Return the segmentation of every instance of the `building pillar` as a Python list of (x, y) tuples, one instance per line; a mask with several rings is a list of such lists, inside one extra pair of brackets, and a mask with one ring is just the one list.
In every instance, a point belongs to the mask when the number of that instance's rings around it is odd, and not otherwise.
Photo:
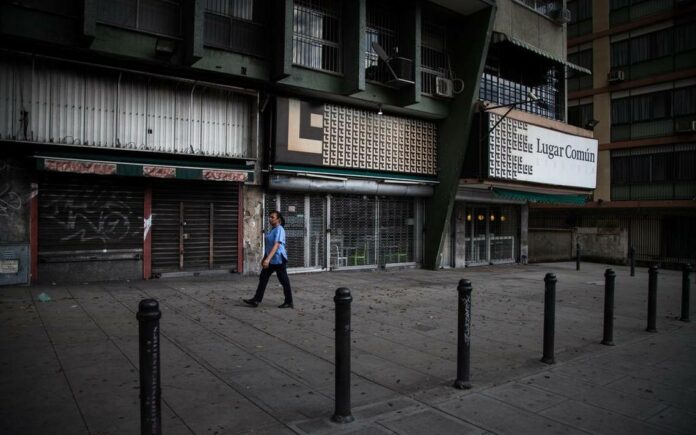
[(528, 203), (524, 203), (526, 204), (521, 205), (520, 216), (520, 257), (519, 262), (522, 264), (528, 264), (529, 254), (528, 252), (529, 248), (528, 228), (529, 216), (529, 208)]

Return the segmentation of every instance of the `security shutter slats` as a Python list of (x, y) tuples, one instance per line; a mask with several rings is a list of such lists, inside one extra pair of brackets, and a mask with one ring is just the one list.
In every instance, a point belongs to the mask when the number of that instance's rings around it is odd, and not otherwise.
[[(210, 244), (212, 236), (212, 267), (216, 269), (236, 269), (238, 256), (238, 184), (234, 183), (161, 183), (153, 187), (152, 262), (154, 272), (180, 270), (180, 245), (183, 244), (183, 270), (207, 269), (211, 266), (211, 253)], [(213, 227), (211, 232), (211, 206)]]
[(379, 199), (380, 228), (380, 240), (379, 251), (381, 264), (413, 262), (415, 257), (414, 242), (415, 232), (414, 228), (415, 224), (415, 201), (412, 199), (393, 197), (383, 197)]
[(53, 252), (98, 251), (102, 254), (108, 254), (112, 251), (123, 251), (142, 252), (143, 242), (143, 206), (144, 196), (142, 187), (131, 181), (100, 176), (61, 176), (50, 174), (43, 178), (39, 187), (39, 254), (47, 254)]
[(338, 195), (332, 197), (331, 210), (331, 241), (332, 245), (331, 252), (332, 262), (336, 267), (347, 266), (362, 266), (377, 265), (377, 260), (375, 253), (376, 198), (369, 196), (360, 196)]

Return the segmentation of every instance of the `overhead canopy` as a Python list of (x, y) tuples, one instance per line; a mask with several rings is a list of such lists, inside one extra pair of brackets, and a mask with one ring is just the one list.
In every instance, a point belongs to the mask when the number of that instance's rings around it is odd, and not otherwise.
[(566, 60), (551, 54), (524, 41), (499, 32), (493, 32), (493, 43), (507, 42), (535, 53), (550, 60), (554, 61), (582, 73), (590, 75), (592, 74), (591, 70), (572, 63)]
[(493, 187), (493, 191), (496, 197), (512, 200), (525, 201), (532, 203), (562, 204), (583, 205), (586, 201), (586, 195), (578, 194), (552, 194), (532, 192), (520, 191)]

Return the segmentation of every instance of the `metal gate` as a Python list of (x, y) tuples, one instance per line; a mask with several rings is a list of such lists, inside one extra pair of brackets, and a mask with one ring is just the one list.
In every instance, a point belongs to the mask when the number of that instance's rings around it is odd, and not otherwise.
[(339, 195), (331, 197), (330, 213), (331, 225), (331, 267), (377, 267), (377, 242), (379, 238), (377, 219), (376, 198), (371, 196), (358, 196)]
[[(283, 216), (285, 221), (286, 241), (286, 247), (288, 254), (288, 267), (298, 270), (303, 269), (311, 270), (324, 268), (325, 264), (326, 226), (326, 197), (319, 195), (309, 195), (283, 192), (266, 195), (266, 217), (271, 211), (278, 210)], [(266, 232), (270, 230), (267, 218), (264, 216)]]
[(88, 261), (138, 258), (142, 255), (143, 239), (143, 205), (144, 197), (142, 187), (130, 181), (101, 176), (68, 176), (46, 175), (39, 187), (39, 242), (38, 253), (40, 262), (63, 261)]
[(229, 269), (237, 272), (239, 221), (239, 183), (207, 182), (175, 182), (153, 185), (152, 210), (152, 268), (154, 273), (178, 270), (182, 271), (212, 269)]

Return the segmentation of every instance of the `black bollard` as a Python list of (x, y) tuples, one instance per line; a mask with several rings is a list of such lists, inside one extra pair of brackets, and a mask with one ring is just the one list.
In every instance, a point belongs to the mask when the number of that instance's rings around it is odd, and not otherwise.
[(555, 300), (556, 284), (557, 280), (555, 274), (551, 273), (547, 273), (544, 279), (545, 283), (544, 325), (544, 332), (543, 355), (541, 361), (547, 364), (555, 364), (554, 353), (555, 318)]
[(139, 322), (139, 355), (140, 383), (141, 435), (161, 435), (161, 397), (160, 374), (160, 355), (159, 322), (161, 315), (157, 301), (153, 299), (143, 299), (139, 305), (139, 310), (136, 317)]
[(649, 284), (648, 307), (648, 322), (646, 330), (648, 332), (657, 332), (656, 327), (656, 312), (657, 290), (657, 286), (658, 268), (655, 264), (649, 267)]
[(690, 264), (686, 264), (683, 269), (682, 282), (681, 316), (679, 320), (686, 322), (690, 322), (690, 276), (693, 269)]
[(576, 243), (576, 270), (579, 271), (580, 269), (581, 252), (581, 248), (580, 243)]
[(615, 273), (612, 269), (607, 269), (605, 272), (605, 289), (604, 312), (604, 327), (602, 344), (610, 346), (614, 346), (613, 339), (613, 325), (614, 305)]
[(335, 343), (335, 410), (332, 420), (339, 423), (348, 423), (353, 421), (354, 419), (351, 413), (350, 396), (350, 353), (351, 307), (352, 297), (349, 288), (337, 288), (334, 299), (336, 306)]
[(630, 276), (633, 277), (635, 276), (635, 248), (631, 246), (629, 249), (629, 253), (630, 271)]
[(463, 279), (459, 281), (458, 289), (458, 336), (457, 359), (457, 378), (454, 383), (454, 387), (458, 389), (471, 389), (470, 376), (470, 337), (471, 315), (471, 302), (472, 286), (469, 280)]

